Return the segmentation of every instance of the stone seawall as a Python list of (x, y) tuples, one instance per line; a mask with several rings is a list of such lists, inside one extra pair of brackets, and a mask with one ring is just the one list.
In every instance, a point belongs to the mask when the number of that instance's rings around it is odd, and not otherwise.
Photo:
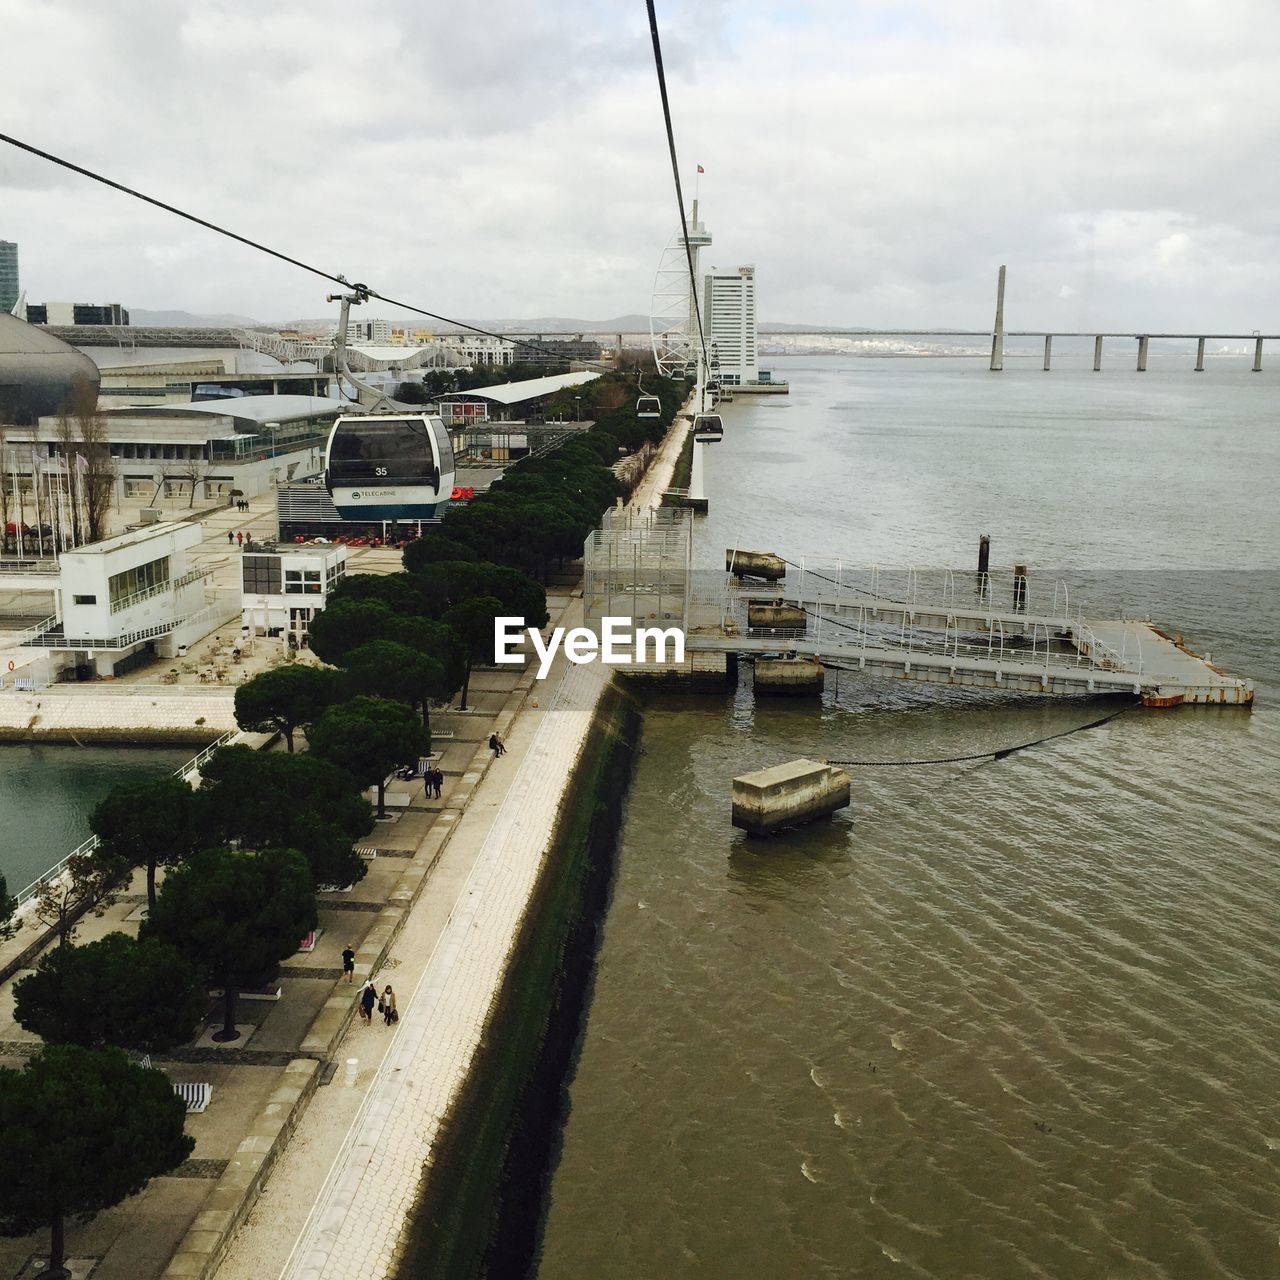
[(637, 704), (615, 684), (605, 689), (561, 806), (552, 842), (509, 963), (510, 976), (493, 1007), (480, 1050), (465, 1085), (446, 1116), (402, 1252), (398, 1275), (418, 1280), (465, 1280), (469, 1277), (531, 1274), (558, 1139), (567, 1106), (567, 1088), (587, 1010), (593, 971), (614, 874), (618, 834), (641, 725)]
[(232, 688), (175, 693), (144, 685), (120, 686), (106, 690), (91, 686), (56, 686), (32, 693), (0, 692), (0, 742), (63, 742), (76, 744), (167, 745), (202, 745), (225, 732), (236, 729)]

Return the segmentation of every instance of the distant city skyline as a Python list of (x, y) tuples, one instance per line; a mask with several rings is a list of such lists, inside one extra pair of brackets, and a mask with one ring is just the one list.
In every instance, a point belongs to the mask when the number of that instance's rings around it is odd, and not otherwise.
[[(761, 322), (825, 325), (974, 327), (990, 323), (997, 265), (1008, 262), (1010, 327), (1274, 329), (1280, 289), (1273, 153), (1280, 12), (1260, 2), (1233, 6), (1229, 23), (1188, 2), (1117, 7), (1004, 2), (982, 5), (681, 0), (657, 5), (687, 202), (699, 182), (703, 217), (716, 233), (715, 266), (756, 263)], [(449, 18), (388, 6), (358, 12), (333, 0), (266, 10), (239, 0), (211, 4), (0, 0), (8, 56), (0, 89), (0, 129), (296, 256), (451, 317), (646, 314), (655, 270), (678, 223), (643, 4), (571, 0), (537, 11), (505, 1)], [(28, 296), (285, 319), (325, 314), (326, 283), (0, 144), (0, 239), (18, 243)]]

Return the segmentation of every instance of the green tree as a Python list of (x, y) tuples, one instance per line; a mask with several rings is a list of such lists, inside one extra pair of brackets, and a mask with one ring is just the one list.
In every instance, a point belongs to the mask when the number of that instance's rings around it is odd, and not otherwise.
[(494, 655), (495, 618), (507, 615), (506, 606), (494, 596), (483, 595), (465, 600), (451, 607), (444, 617), (444, 621), (461, 639), (466, 655), (466, 663), (459, 709), (466, 710), (470, 675), (474, 661), (493, 661)]
[(169, 872), (155, 906), (142, 925), (140, 936), (168, 942), (224, 989), (224, 1028), (213, 1037), (221, 1043), (238, 1039), (234, 1018), (240, 989), (265, 983), (275, 977), (281, 961), (296, 951), (300, 942), (318, 923), (314, 884), (304, 856), (294, 849), (264, 849), (258, 852), (218, 847), (199, 852)]
[(217, 751), (202, 768), (202, 786), (196, 794), (197, 824), (209, 842), (232, 842), (251, 849), (278, 847), (298, 849), (307, 860), (316, 887), (336, 887), (354, 884), (367, 873), (367, 863), (354, 850), (353, 843), (373, 830), (372, 809), (344, 771), (313, 754), (299, 755), (255, 751), (245, 746), (230, 746)]
[(344, 661), (344, 668), (349, 677), (352, 688), (359, 693), (404, 702), (411, 706), (423, 705), (424, 718), (427, 714), (427, 701), (443, 684), (445, 675), (443, 663), (417, 649), (393, 640), (380, 639), (370, 641), (349, 652)]
[(236, 688), (235, 695), (235, 717), (240, 728), (247, 731), (266, 733), (279, 732), (284, 736), (289, 754), (294, 751), (294, 730), (309, 724), (342, 696), (341, 679), (334, 671), (296, 663), (262, 672)]
[(16, 930), (15, 916), (17, 908), (17, 900), (8, 894), (6, 881), (4, 875), (0, 873), (0, 941), (5, 940), (13, 935)]
[(413, 762), (430, 748), (429, 734), (412, 710), (400, 703), (380, 698), (362, 696), (331, 708), (315, 723), (309, 740), (312, 752), (344, 769), (362, 786), (377, 786), (377, 817), (385, 817), (385, 779), (396, 767)]
[(138, 781), (127, 781), (116, 785), (94, 810), (89, 819), (89, 826), (100, 842), (96, 855), (116, 865), (145, 868), (148, 905), (154, 906), (156, 899), (156, 870), (158, 865), (171, 863), (185, 857), (198, 844), (193, 823), (193, 791), (187, 781), (174, 775)]
[(348, 597), (331, 600), (311, 621), (308, 634), (311, 650), (323, 661), (340, 667), (351, 651), (375, 639), (396, 639), (404, 619), (380, 599), (356, 599)]
[(430, 564), (442, 561), (455, 562), (476, 560), (475, 552), (465, 544), (433, 533), (409, 543), (403, 551), (405, 568), (411, 572), (415, 572)]
[(150, 1179), (172, 1171), (189, 1155), (195, 1144), (184, 1132), (185, 1106), (163, 1073), (133, 1065), (121, 1049), (89, 1050), (73, 1045), (49, 1045), (29, 1061), (22, 1072), (0, 1067), (0, 1165), (9, 1175), (0, 1179), (0, 1233), (15, 1237), (48, 1227), (51, 1237), (48, 1276), (65, 1277), (65, 1220), (86, 1219), (140, 1191)]
[(49, 1042), (72, 1043), (89, 1048), (108, 1044), (144, 1052), (164, 1052), (193, 1038), (205, 1014), (207, 995), (203, 972), (169, 945), (155, 938), (139, 939), (115, 931), (92, 944), (57, 948), (41, 958), (36, 971), (15, 985), (15, 1018), (20, 1025)]

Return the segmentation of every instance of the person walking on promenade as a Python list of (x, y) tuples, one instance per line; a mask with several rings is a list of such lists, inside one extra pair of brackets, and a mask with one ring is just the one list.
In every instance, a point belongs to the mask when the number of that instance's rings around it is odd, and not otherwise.
[(432, 797), (436, 799), (441, 799), (444, 776), (442, 771), (433, 767), (429, 773), (429, 783)]
[(238, 546), (242, 549), (243, 547), (244, 537), (243, 532), (236, 532), (236, 541)]
[(345, 981), (350, 985), (353, 981), (355, 966), (355, 952), (349, 943), (342, 953), (342, 962)]
[(234, 543), (235, 535), (232, 530), (228, 530), (227, 537), (229, 545)]
[(383, 1016), (385, 1025), (389, 1027), (398, 1021), (398, 1015), (395, 994), (391, 985), (387, 984), (379, 999), (379, 1009)]
[(373, 1008), (378, 999), (376, 988), (371, 978), (366, 980), (359, 997), (361, 1018), (367, 1025), (371, 1025)]

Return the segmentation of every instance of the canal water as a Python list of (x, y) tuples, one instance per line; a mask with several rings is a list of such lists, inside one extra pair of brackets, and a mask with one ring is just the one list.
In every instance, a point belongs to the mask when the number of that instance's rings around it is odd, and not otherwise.
[(0, 873), (6, 877), (11, 894), (20, 891), (90, 835), (87, 820), (95, 805), (120, 781), (166, 773), (178, 768), (195, 754), (193, 748), (114, 748), (66, 745), (0, 744)]
[(860, 760), (914, 760), (1011, 746), (1092, 721), (1116, 704), (941, 690), (840, 674), (817, 706), (753, 701), (747, 674), (736, 697), (649, 700), (608, 917), (542, 1241), (540, 1277), (1082, 1277), (1170, 1279), (1280, 1275), (1276, 1193), (1280, 1178), (1280, 843), (1273, 800), (1280, 771), (1280, 514), (1277, 374), (1221, 359), (1196, 376), (1185, 361), (1151, 361), (1150, 372), (1011, 362), (1001, 376), (965, 360), (778, 359), (793, 388), (787, 400), (737, 400), (708, 469), (711, 508), (698, 558), (710, 566), (730, 545), (893, 565), (972, 565), (979, 532), (993, 536), (993, 565), (1060, 569), (1089, 602), (1130, 601), (1258, 683), (1256, 710), (1128, 711), (1107, 723), (1000, 759), (953, 766), (853, 768), (853, 804), (832, 821), (760, 842), (729, 826), (730, 778), (801, 754)]

